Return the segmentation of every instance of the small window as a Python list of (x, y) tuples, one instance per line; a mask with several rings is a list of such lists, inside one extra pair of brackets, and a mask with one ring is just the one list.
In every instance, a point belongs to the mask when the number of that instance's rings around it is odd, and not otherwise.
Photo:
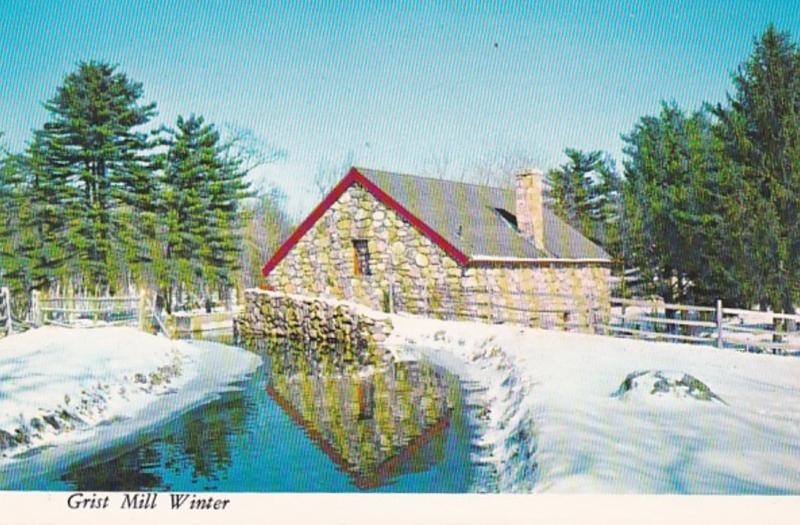
[(494, 210), (510, 227), (516, 231), (519, 231), (517, 219), (515, 215), (506, 210), (502, 208), (494, 208)]
[(354, 272), (355, 275), (371, 275), (370, 260), (370, 255), (368, 245), (368, 241), (365, 239), (353, 239), (353, 246)]

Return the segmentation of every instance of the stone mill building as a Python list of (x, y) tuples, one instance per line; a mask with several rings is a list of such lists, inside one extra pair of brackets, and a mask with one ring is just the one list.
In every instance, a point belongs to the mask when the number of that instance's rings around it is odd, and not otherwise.
[(512, 322), (551, 328), (588, 329), (607, 320), (611, 256), (558, 217), (546, 205), (543, 198), (543, 177), (540, 171), (525, 172), (515, 177), (515, 189), (506, 189), (353, 167), (281, 246), (262, 269), (269, 288), (282, 292), (344, 299), (360, 303), (377, 310), (410, 312), (439, 318), (478, 319), (493, 322)]

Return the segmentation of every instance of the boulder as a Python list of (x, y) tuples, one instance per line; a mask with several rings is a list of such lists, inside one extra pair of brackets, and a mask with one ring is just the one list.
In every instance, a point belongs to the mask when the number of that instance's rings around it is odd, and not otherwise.
[(618, 389), (612, 396), (623, 400), (647, 398), (652, 396), (657, 397), (670, 397), (680, 399), (726, 403), (718, 396), (704, 383), (692, 375), (682, 372), (655, 370), (649, 371), (638, 371), (628, 374)]

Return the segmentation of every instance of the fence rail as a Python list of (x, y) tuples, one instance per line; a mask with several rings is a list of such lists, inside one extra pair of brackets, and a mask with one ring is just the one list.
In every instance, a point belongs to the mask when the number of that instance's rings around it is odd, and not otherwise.
[(96, 297), (75, 296), (71, 297), (43, 297), (37, 292), (33, 292), (31, 304), (31, 318), (34, 325), (38, 326), (49, 324), (61, 326), (91, 325), (125, 325), (138, 324), (144, 314), (142, 300), (140, 296)]
[(757, 311), (724, 307), (721, 300), (714, 306), (698, 306), (667, 303), (657, 299), (627, 299), (612, 297), (609, 324), (602, 327), (611, 335), (668, 341), (692, 342), (714, 345), (720, 348), (733, 348), (751, 351), (763, 351), (785, 354), (800, 354), (800, 333), (788, 330), (791, 322), (800, 322), (800, 315)]
[(216, 311), (211, 313), (195, 311), (167, 314), (159, 305), (156, 297), (149, 298), (144, 294), (137, 296), (94, 297), (84, 296), (69, 296), (49, 297), (33, 292), (30, 308), (30, 317), (32, 326), (53, 325), (67, 327), (92, 327), (122, 325), (137, 326), (143, 329), (161, 332), (170, 338), (180, 337), (196, 331), (216, 329), (221, 325), (233, 327), (233, 316), (239, 311), (234, 309), (223, 312)]

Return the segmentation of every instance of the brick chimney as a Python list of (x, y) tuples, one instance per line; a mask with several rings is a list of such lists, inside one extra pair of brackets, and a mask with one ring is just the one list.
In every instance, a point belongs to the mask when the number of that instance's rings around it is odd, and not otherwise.
[(517, 225), (521, 234), (533, 242), (534, 246), (539, 249), (545, 251), (544, 240), (543, 195), (544, 174), (538, 169), (530, 169), (517, 174), (515, 178), (516, 213)]

